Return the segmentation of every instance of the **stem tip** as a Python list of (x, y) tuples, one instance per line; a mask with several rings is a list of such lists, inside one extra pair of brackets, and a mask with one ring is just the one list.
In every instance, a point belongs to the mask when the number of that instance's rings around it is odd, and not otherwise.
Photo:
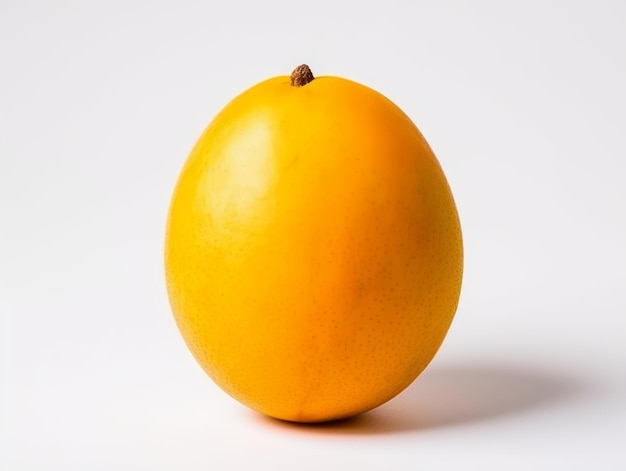
[(307, 64), (303, 64), (296, 67), (293, 71), (290, 77), (291, 81), (291, 85), (297, 87), (301, 87), (309, 83), (314, 80), (314, 76)]

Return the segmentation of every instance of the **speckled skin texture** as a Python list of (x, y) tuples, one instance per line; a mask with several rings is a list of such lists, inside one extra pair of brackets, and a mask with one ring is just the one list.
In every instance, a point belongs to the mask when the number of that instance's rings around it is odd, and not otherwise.
[(288, 76), (268, 80), (249, 89), (226, 106), (204, 132), (186, 162), (174, 192), (167, 225), (165, 249), (166, 280), (173, 313), (185, 341), (200, 365), (222, 389), (249, 407), (276, 418), (302, 422), (317, 422), (347, 417), (369, 410), (391, 399), (409, 385), (430, 362), (445, 337), (457, 307), (462, 279), (462, 237), (453, 197), (439, 163), (415, 125), (397, 106), (375, 91), (351, 81), (334, 77), (320, 77), (301, 87), (292, 87)]

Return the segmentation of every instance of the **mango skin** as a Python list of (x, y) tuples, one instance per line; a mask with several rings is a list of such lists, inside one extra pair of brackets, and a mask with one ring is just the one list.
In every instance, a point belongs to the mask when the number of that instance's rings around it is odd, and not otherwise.
[(319, 77), (301, 88), (292, 86), (287, 75), (260, 82), (237, 97), (220, 112), (203, 133), (185, 163), (172, 196), (165, 237), (165, 267), (167, 291), (178, 328), (196, 360), (217, 385), (240, 402), (270, 417), (299, 422), (320, 422), (349, 417), (377, 407), (404, 390), (424, 370), (439, 349), (457, 309), (462, 282), (463, 248), (460, 224), (452, 193), (439, 163), (417, 127), (396, 105), (373, 89), (339, 77)]

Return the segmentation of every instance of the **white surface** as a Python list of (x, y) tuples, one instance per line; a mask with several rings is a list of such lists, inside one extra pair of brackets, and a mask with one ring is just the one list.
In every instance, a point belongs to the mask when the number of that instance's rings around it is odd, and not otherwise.
[[(626, 147), (626, 3), (618, 1), (455, 2), (451, 1), (317, 2), (52, 2), (4, 1), (0, 5), (0, 468), (4, 470), (409, 469), (604, 469), (626, 469), (626, 319), (626, 192), (624, 188)], [(465, 234), (466, 266), (464, 287), (457, 317), (441, 351), (426, 372), (405, 393), (374, 412), (345, 423), (313, 427), (289, 426), (253, 414), (217, 389), (194, 362), (176, 330), (165, 295), (161, 255), (165, 217), (171, 191), (188, 151), (212, 116), (237, 93), (267, 77), (286, 73), (304, 61), (319, 75), (341, 75), (372, 86), (391, 98), (415, 120), (439, 157), (455, 193)]]

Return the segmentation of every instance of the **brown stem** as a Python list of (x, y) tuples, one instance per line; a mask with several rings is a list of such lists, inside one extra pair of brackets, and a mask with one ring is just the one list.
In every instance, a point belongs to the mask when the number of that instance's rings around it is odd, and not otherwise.
[(315, 79), (310, 69), (307, 64), (302, 64), (295, 68), (292, 73), (290, 77), (291, 81), (291, 85), (297, 87), (301, 87), (309, 83)]

